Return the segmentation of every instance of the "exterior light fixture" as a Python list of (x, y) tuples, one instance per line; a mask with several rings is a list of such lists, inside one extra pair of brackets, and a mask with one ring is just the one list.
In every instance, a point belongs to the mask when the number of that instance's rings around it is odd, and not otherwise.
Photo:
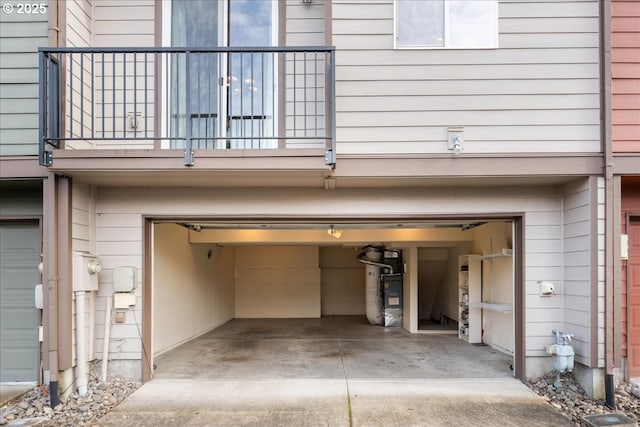
[(340, 238), (342, 234), (342, 230), (338, 229), (335, 228), (334, 225), (330, 225), (328, 231), (327, 229), (327, 234), (337, 239), (339, 239)]
[(462, 153), (464, 148), (463, 145), (464, 141), (463, 134), (463, 127), (450, 127), (447, 129), (448, 133), (448, 141), (447, 146), (448, 150), (452, 150), (455, 155)]
[(453, 135), (452, 140), (452, 149), (454, 154), (458, 154), (462, 153), (463, 149), (460, 138), (458, 135)]

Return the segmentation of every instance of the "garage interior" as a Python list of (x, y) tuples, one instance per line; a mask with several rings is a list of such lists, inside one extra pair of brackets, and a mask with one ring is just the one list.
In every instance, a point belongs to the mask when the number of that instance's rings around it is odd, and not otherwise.
[[(512, 256), (494, 264), (492, 254), (511, 253), (513, 246), (513, 223), (505, 219), (472, 221), (458, 219), (415, 223), (282, 223), (274, 222), (254, 223), (207, 221), (166, 221), (154, 223), (152, 241), (152, 346), (154, 377), (173, 378), (209, 377), (217, 379), (245, 375), (249, 378), (331, 378), (347, 374), (369, 378), (379, 375), (406, 378), (448, 378), (512, 376), (514, 360), (514, 319), (512, 310), (479, 309), (481, 337), (475, 342), (459, 332), (468, 323), (461, 302), (469, 292), (467, 283), (461, 282), (460, 260), (469, 254), (489, 256), (482, 266), (480, 295), (484, 305), (513, 306), (514, 285)], [(399, 326), (371, 325), (368, 275), (370, 266), (358, 259), (370, 247), (399, 253), (402, 258)], [(388, 270), (381, 267), (380, 287)]]

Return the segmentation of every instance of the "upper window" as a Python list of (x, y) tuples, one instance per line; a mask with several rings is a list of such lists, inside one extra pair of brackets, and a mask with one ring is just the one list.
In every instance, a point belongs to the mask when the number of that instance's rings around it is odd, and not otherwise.
[(395, 48), (464, 49), (498, 48), (498, 9), (496, 0), (395, 0)]

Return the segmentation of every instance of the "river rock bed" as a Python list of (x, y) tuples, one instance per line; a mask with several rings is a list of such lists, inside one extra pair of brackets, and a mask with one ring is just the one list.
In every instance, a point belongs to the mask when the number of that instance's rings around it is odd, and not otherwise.
[(8, 403), (0, 409), (0, 426), (9, 425), (18, 420), (25, 422), (33, 421), (27, 425), (34, 425), (46, 427), (73, 426), (90, 426), (97, 425), (97, 421), (138, 388), (140, 384), (119, 378), (110, 378), (104, 383), (93, 380), (89, 382), (86, 396), (80, 397), (76, 391), (70, 395), (67, 400), (52, 409), (49, 405), (50, 401), (47, 387), (37, 387)]
[[(67, 400), (53, 409), (49, 407), (49, 395), (46, 387), (37, 387), (0, 408), (0, 426), (8, 425), (17, 420), (27, 421), (32, 419), (34, 425), (49, 427), (70, 426), (96, 426), (101, 418), (139, 387), (138, 383), (118, 378), (110, 378), (105, 384), (94, 380), (90, 381), (86, 395), (82, 398), (74, 391)], [(551, 373), (543, 377), (529, 380), (526, 384), (535, 392), (552, 405), (561, 411), (578, 426), (585, 426), (583, 416), (610, 413), (621, 413), (634, 420), (640, 420), (640, 388), (628, 383), (620, 383), (616, 389), (616, 411), (606, 407), (605, 402), (591, 399), (584, 391), (572, 374), (563, 374), (560, 379), (560, 387), (555, 386), (556, 376)]]
[(616, 387), (615, 398), (616, 410), (611, 409), (606, 406), (604, 401), (591, 399), (577, 381), (571, 373), (560, 375), (560, 387), (555, 387), (556, 375), (548, 374), (543, 377), (529, 380), (526, 384), (535, 392), (542, 397), (553, 406), (560, 410), (578, 426), (586, 426), (583, 417), (591, 415), (617, 413), (622, 414), (636, 421), (640, 420), (640, 388), (628, 383), (621, 383)]

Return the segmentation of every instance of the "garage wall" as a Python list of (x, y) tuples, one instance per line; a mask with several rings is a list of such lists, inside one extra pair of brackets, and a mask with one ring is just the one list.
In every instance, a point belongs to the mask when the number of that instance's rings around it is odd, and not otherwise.
[[(559, 293), (564, 302), (563, 330), (575, 335), (571, 343), (578, 354), (590, 353), (592, 341), (591, 328), (600, 327), (592, 322), (592, 262), (592, 235), (591, 204), (598, 204), (597, 196), (593, 197), (596, 191), (590, 186), (597, 186), (596, 180), (581, 180), (563, 186), (564, 203), (563, 207), (564, 211), (563, 230), (564, 260), (555, 260), (549, 259), (548, 262), (562, 263), (564, 268), (563, 287)], [(598, 316), (604, 320), (604, 295), (601, 294), (598, 306)], [(602, 337), (602, 349), (604, 349), (604, 322), (602, 322), (599, 336)], [(604, 366), (604, 354), (602, 353), (600, 367)], [(600, 260), (604, 260), (604, 252), (601, 253)], [(604, 280), (599, 288), (604, 289)], [(604, 221), (600, 231), (604, 232)], [(599, 210), (604, 214), (604, 206)], [(584, 362), (579, 356), (577, 360)], [(604, 196), (604, 187), (601, 192)], [(604, 236), (600, 241), (604, 242)]]
[[(72, 187), (72, 251), (96, 254), (95, 247), (95, 189), (88, 184), (73, 182)], [(95, 360), (95, 320), (96, 296), (97, 292), (93, 291), (89, 291), (85, 293), (85, 311), (84, 315), (85, 323), (85, 333), (86, 341), (85, 345), (86, 353), (86, 360)], [(74, 292), (73, 298), (72, 313), (72, 345), (73, 364), (75, 367), (77, 354), (76, 327), (76, 296)]]
[[(482, 296), (483, 302), (502, 304), (514, 304), (514, 294), (513, 257), (497, 257), (482, 260)], [(483, 342), (489, 345), (510, 353), (514, 353), (514, 323), (513, 312), (506, 313), (498, 311), (482, 310), (483, 330)], [(493, 222), (481, 226), (474, 229), (476, 238), (474, 246), (474, 253), (485, 255), (500, 253), (502, 249), (512, 249), (512, 224), (504, 222)]]
[(319, 250), (317, 246), (239, 246), (236, 251), (235, 318), (295, 318), (320, 317), (321, 311), (320, 297), (321, 293), (319, 259)]
[(174, 224), (156, 224), (154, 236), (153, 313), (153, 333), (154, 355), (160, 354), (184, 342), (231, 320), (234, 316), (233, 266), (234, 262), (234, 249), (201, 244), (196, 245), (188, 243), (188, 229)]
[(332, 247), (321, 247), (319, 251), (321, 274), (321, 315), (365, 315), (365, 265), (357, 261), (357, 253), (354, 248)]
[(96, 232), (96, 253), (99, 257), (102, 267), (102, 271), (99, 276), (99, 289), (97, 294), (95, 320), (96, 318), (96, 357), (102, 358), (105, 312), (107, 297), (113, 295), (113, 269), (122, 266), (132, 266), (137, 269), (136, 304), (132, 309), (126, 311), (126, 320), (122, 323), (112, 323), (110, 333), (109, 360), (121, 360), (140, 359), (142, 348), (141, 344), (142, 318), (142, 227), (143, 221), (141, 215), (126, 213), (114, 213), (107, 215), (103, 215), (100, 205), (100, 189), (98, 189), (95, 220)]
[[(559, 327), (562, 312), (560, 299), (539, 298), (537, 280), (562, 281), (562, 267), (545, 262), (550, 257), (558, 257), (562, 250), (562, 196), (555, 186), (516, 187), (432, 188), (427, 192), (422, 189), (339, 189), (330, 191), (309, 189), (193, 189), (101, 187), (98, 192), (97, 219), (97, 233), (98, 249), (104, 266), (108, 269), (115, 265), (135, 265), (141, 268), (142, 258), (142, 246), (139, 241), (142, 234), (142, 214), (169, 215), (234, 216), (311, 216), (319, 218), (330, 218), (339, 215), (401, 216), (406, 215), (443, 215), (443, 213), (471, 215), (485, 213), (508, 212), (524, 212), (525, 236), (526, 356), (548, 359), (543, 346), (550, 343), (549, 328)], [(129, 341), (127, 356), (132, 359), (140, 359), (139, 335), (135, 323), (126, 330)], [(124, 338), (124, 330), (118, 331), (115, 324), (112, 332)], [(118, 237), (107, 231), (118, 229)], [(110, 276), (103, 276), (100, 281), (109, 281)], [(110, 240), (108, 248), (104, 240)]]

